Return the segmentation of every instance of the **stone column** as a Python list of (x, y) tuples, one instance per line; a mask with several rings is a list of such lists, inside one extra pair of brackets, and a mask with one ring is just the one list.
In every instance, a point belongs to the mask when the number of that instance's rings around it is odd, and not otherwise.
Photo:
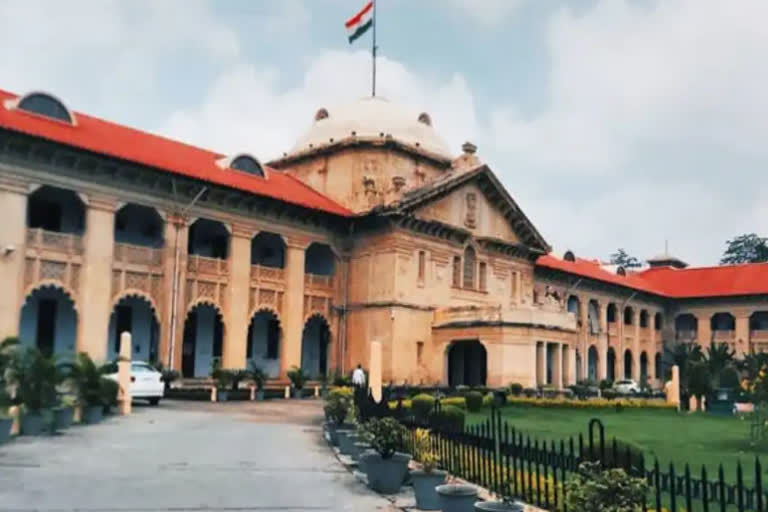
[(696, 314), (697, 322), (697, 340), (703, 349), (710, 346), (712, 343), (711, 314), (705, 313), (700, 314)]
[(251, 259), (251, 240), (253, 232), (244, 226), (233, 225), (230, 241), (230, 252), (228, 260), (229, 268), (229, 278), (226, 292), (227, 296), (226, 304), (223, 312), (225, 325), (222, 353), (222, 367), (236, 369), (246, 368), (247, 341), (248, 325)]
[(564, 383), (563, 375), (564, 371), (563, 364), (563, 347), (562, 343), (554, 343), (553, 365), (553, 386), (557, 389), (563, 389), (563, 381)]
[(546, 384), (546, 343), (542, 342), (536, 342), (536, 385), (539, 386)]
[(282, 312), (281, 323), (283, 327), (283, 336), (280, 353), (280, 377), (285, 378), (288, 370), (293, 366), (300, 367), (302, 348), (301, 344), (304, 324), (304, 285), (306, 244), (289, 242), (286, 249), (286, 267), (285, 271), (286, 287)]
[(0, 204), (2, 205), (3, 221), (0, 225), (0, 281), (3, 285), (3, 293), (0, 293), (0, 338), (18, 335), (21, 309), (25, 301), (24, 292), (24, 280), (27, 197), (25, 188), (18, 184), (6, 183), (4, 179), (0, 177)]
[(737, 358), (742, 356), (750, 351), (750, 339), (749, 322), (750, 312), (745, 312), (740, 311), (734, 312), (735, 320), (735, 339), (737, 350)]
[(120, 414), (125, 415), (131, 414), (132, 405), (131, 384), (131, 359), (132, 353), (131, 334), (123, 331), (120, 335), (120, 343), (119, 347), (120, 359), (118, 363), (118, 405)]
[(373, 398), (378, 402), (381, 401), (382, 395), (382, 348), (381, 343), (377, 341), (373, 341), (370, 345), (369, 370), (369, 381), (368, 385), (372, 393)]
[(632, 345), (632, 379), (639, 383), (640, 381), (640, 355), (641, 351), (640, 336), (640, 311), (637, 312), (634, 318), (634, 329)]
[[(572, 347), (564, 346), (564, 363), (567, 368), (565, 384), (567, 386), (576, 384), (577, 380), (576, 371), (576, 350)], [(582, 374), (582, 378), (586, 378), (586, 373)], [(584, 356), (581, 357), (584, 359)]]
[(78, 315), (77, 352), (86, 351), (97, 363), (106, 360), (108, 327), (112, 306), (112, 266), (113, 262), (115, 201), (109, 198), (90, 196), (87, 205), (84, 242), (84, 259), (79, 296), (80, 304)]
[[(164, 305), (160, 328), (160, 356), (163, 363), (177, 370), (181, 369), (183, 333), (187, 301), (185, 294), (188, 237), (189, 229), (187, 220), (175, 215), (168, 215), (165, 225), (163, 273)], [(178, 276), (174, 285), (174, 272)], [(173, 359), (171, 362), (171, 352), (173, 352)]]
[(609, 344), (607, 314), (607, 304), (600, 303), (598, 307), (599, 311), (600, 332), (599, 339), (599, 343), (597, 348), (598, 352), (597, 371), (597, 380), (599, 381), (607, 378), (607, 352)]

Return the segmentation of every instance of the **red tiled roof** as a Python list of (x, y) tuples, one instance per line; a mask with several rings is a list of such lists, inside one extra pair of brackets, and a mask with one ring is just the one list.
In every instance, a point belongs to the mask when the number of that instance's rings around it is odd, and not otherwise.
[(548, 268), (657, 295), (673, 298), (692, 298), (768, 294), (768, 263), (764, 263), (679, 269), (670, 267), (658, 267), (636, 272), (628, 271), (626, 276), (618, 275), (601, 267), (598, 261), (577, 258), (575, 262), (564, 261), (549, 254), (540, 257), (536, 262), (537, 266)]
[(214, 184), (280, 200), (312, 209), (343, 216), (353, 215), (349, 210), (290, 175), (264, 166), (267, 174), (267, 179), (236, 170), (220, 168), (216, 163), (223, 155), (76, 112), (76, 126), (17, 109), (7, 109), (3, 103), (18, 96), (0, 89), (0, 127), (105, 155), (148, 166), (173, 173), (198, 179)]

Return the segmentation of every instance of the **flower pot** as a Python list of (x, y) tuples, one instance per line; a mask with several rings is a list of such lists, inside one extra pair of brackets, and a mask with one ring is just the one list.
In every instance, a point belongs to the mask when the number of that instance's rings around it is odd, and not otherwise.
[(523, 512), (524, 509), (522, 505), (518, 503), (496, 502), (476, 502), (474, 506), (475, 512)]
[(103, 407), (99, 405), (94, 405), (92, 406), (87, 406), (83, 411), (82, 419), (83, 423), (88, 424), (96, 424), (102, 421), (103, 417)]
[(349, 430), (349, 425), (344, 424), (338, 425), (333, 422), (328, 422), (326, 425), (326, 429), (329, 435), (332, 446), (339, 446), (339, 440), (337, 432), (339, 430)]
[(217, 390), (216, 399), (217, 402), (226, 402), (228, 399), (228, 394), (229, 392), (225, 390)]
[(372, 446), (369, 442), (362, 441), (359, 436), (357, 441), (352, 444), (354, 444), (354, 448), (352, 456), (353, 460), (359, 463), (361, 455), (368, 450), (372, 448)]
[(410, 460), (410, 455), (401, 453), (396, 453), (391, 457), (384, 460), (378, 452), (366, 452), (365, 457), (365, 461), (366, 473), (368, 477), (368, 486), (375, 491), (384, 494), (394, 494), (398, 492), (402, 484), (404, 477), (408, 470), (408, 463)]
[(68, 428), (72, 425), (74, 417), (74, 407), (61, 407), (54, 410), (54, 430), (63, 430)]
[(337, 429), (337, 434), (339, 443), (338, 447), (341, 454), (346, 455), (351, 455), (354, 448), (353, 445), (353, 440), (348, 437), (356, 435), (354, 431), (350, 430)]
[(0, 444), (8, 441), (11, 437), (11, 430), (13, 423), (13, 418), (0, 418)]
[(447, 476), (447, 471), (434, 470), (427, 472), (421, 470), (411, 471), (411, 478), (414, 490), (416, 502), (416, 508), (423, 510), (440, 510), (440, 504), (436, 490), (436, 487), (444, 483)]
[(264, 390), (260, 389), (256, 391), (256, 400), (259, 401), (264, 401)]
[(293, 387), (291, 391), (293, 399), (302, 399), (303, 397), (303, 389), (294, 388)]
[(21, 431), (22, 435), (31, 436), (36, 436), (49, 433), (49, 431), (45, 416), (42, 411), (25, 413), (22, 418), (21, 425)]
[(477, 490), (474, 486), (463, 484), (444, 484), (436, 487), (441, 510), (444, 512), (474, 512), (474, 505), (477, 500)]

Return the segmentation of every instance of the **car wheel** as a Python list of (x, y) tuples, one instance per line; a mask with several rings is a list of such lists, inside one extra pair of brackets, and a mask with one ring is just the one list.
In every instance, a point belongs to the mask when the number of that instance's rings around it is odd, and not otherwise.
[(160, 398), (158, 397), (154, 397), (148, 399), (150, 405), (155, 406), (159, 404), (160, 400)]

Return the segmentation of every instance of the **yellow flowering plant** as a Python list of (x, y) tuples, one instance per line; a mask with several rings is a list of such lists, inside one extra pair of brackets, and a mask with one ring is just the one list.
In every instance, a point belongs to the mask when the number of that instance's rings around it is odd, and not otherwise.
[(436, 469), (439, 462), (439, 457), (433, 448), (430, 430), (419, 428), (415, 430), (414, 439), (414, 450), (416, 459), (422, 464), (424, 472), (429, 473)]

